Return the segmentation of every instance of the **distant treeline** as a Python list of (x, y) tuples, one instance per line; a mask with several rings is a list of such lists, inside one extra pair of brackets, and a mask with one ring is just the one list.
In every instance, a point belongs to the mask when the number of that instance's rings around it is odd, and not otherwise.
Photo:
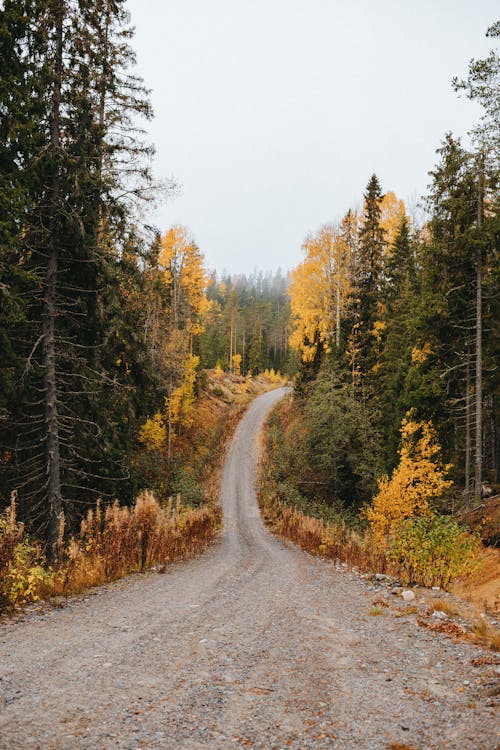
[(250, 275), (223, 275), (219, 278), (215, 271), (210, 275), (207, 289), (208, 309), (204, 317), (204, 330), (197, 339), (194, 350), (200, 355), (202, 367), (212, 368), (217, 366), (244, 374), (258, 374), (266, 369), (285, 370), (289, 368), (289, 330), (290, 306), (287, 290), (289, 279), (279, 270), (275, 273), (254, 272)]

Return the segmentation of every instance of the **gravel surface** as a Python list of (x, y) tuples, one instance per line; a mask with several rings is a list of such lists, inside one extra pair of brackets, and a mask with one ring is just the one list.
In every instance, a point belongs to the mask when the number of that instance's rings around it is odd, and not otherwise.
[[(253, 486), (261, 422), (283, 391), (273, 391), (255, 400), (237, 429), (225, 466), (222, 489), (226, 529), (218, 542), (203, 557), (170, 567), (165, 574), (152, 573), (132, 577), (99, 589), (96, 594), (73, 599), (62, 609), (47, 607), (29, 610), (21, 619), (0, 626), (0, 747), (76, 750), (159, 748), (285, 748), (387, 749), (393, 747), (491, 750), (498, 747), (491, 683), (498, 668), (481, 648), (432, 634), (416, 625), (414, 614), (396, 618), (389, 608), (379, 616), (370, 616), (375, 588), (359, 576), (312, 557), (271, 536), (260, 520)], [(489, 664), (474, 667), (472, 660), (486, 654)]]

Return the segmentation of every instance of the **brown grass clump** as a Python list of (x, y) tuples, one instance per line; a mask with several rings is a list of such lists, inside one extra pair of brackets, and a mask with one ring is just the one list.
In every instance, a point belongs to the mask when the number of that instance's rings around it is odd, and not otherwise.
[(432, 600), (429, 604), (429, 609), (433, 611), (440, 611), (446, 614), (451, 617), (460, 613), (458, 606), (451, 600), (439, 598), (441, 599)]
[(203, 551), (215, 534), (221, 523), (221, 513), (219, 507), (211, 503), (195, 509), (182, 507), (178, 496), (176, 504), (170, 500), (163, 508), (150, 490), (140, 494), (131, 508), (120, 506), (117, 501), (103, 510), (98, 503), (96, 510), (90, 510), (82, 522), (79, 535), (69, 542), (61, 569), (57, 572), (54, 593), (61, 594), (78, 593), (86, 588), (114, 580), (129, 573), (145, 570), (155, 565), (186, 558)]
[(486, 619), (480, 618), (473, 623), (471, 638), (475, 643), (486, 647), (495, 652), (500, 652), (500, 629), (490, 624)]
[(11, 500), (10, 505), (4, 513), (0, 515), (0, 580), (3, 579), (8, 569), (13, 558), (16, 546), (21, 542), (24, 533), (24, 529), (23, 525), (16, 522), (16, 492), (11, 493)]

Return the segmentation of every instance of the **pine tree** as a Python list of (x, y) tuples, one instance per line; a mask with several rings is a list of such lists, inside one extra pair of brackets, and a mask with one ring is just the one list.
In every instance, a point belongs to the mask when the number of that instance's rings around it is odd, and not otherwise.
[(358, 333), (361, 363), (363, 371), (367, 373), (375, 363), (376, 356), (375, 352), (376, 338), (374, 330), (375, 324), (380, 315), (379, 305), (381, 297), (383, 258), (385, 244), (384, 233), (381, 223), (381, 209), (382, 193), (378, 179), (375, 174), (369, 180), (364, 197), (364, 212), (359, 233), (359, 261), (357, 267), (356, 290), (357, 303), (359, 308), (359, 329)]
[[(22, 433), (9, 469), (11, 485), (18, 488), (25, 510), (47, 528), (48, 554), (54, 560), (63, 523), (63, 493), (66, 514), (72, 510), (71, 498), (87, 487), (89, 478), (110, 477), (114, 469), (98, 458), (97, 445), (103, 431), (95, 416), (101, 412), (102, 385), (116, 375), (101, 348), (106, 337), (107, 322), (100, 303), (101, 290), (115, 275), (118, 248), (124, 236), (123, 221), (142, 185), (148, 182), (147, 167), (140, 166), (140, 157), (149, 153), (135, 137), (131, 115), (150, 113), (140, 82), (124, 71), (131, 59), (124, 28), (127, 18), (123, 1), (73, 3), (68, 0), (43, 0), (24, 4), (20, 16), (18, 3), (6, 2), (0, 14), (0, 27), (9, 31), (3, 38), (3, 53), (14, 65), (14, 70), (25, 69), (34, 89), (36, 107), (26, 99), (8, 100), (2, 112), (2, 121), (29, 122), (28, 136), (22, 134), (24, 148), (17, 153), (18, 181), (27, 200), (20, 230), (19, 261), (24, 272), (39, 280), (29, 288), (26, 323), (18, 336), (17, 350), (25, 360), (26, 378), (16, 406), (16, 422), (11, 428)], [(125, 154), (133, 154), (132, 169), (121, 171)]]

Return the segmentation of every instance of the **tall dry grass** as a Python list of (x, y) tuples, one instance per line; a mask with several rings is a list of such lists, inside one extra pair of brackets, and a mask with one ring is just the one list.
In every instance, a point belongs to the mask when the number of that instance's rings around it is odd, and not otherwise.
[(23, 526), (16, 521), (14, 500), (6, 512), (0, 516), (0, 610), (22, 603), (58, 595), (68, 595), (78, 593), (88, 588), (112, 581), (128, 574), (189, 557), (203, 552), (221, 526), (221, 509), (214, 503), (208, 503), (196, 509), (183, 507), (179, 497), (161, 505), (152, 492), (146, 491), (139, 495), (132, 507), (120, 506), (118, 501), (104, 508), (99, 502), (95, 509), (90, 509), (81, 524), (80, 530), (62, 549), (60, 562), (56, 568), (48, 567), (40, 547), (26, 536)]
[(119, 578), (129, 573), (142, 571), (158, 564), (164, 564), (200, 553), (204, 550), (220, 526), (221, 516), (219, 508), (211, 503), (195, 509), (182, 507), (179, 496), (175, 504), (171, 499), (162, 507), (152, 492), (144, 491), (137, 498), (132, 507), (120, 506), (117, 501), (103, 510), (98, 503), (96, 510), (89, 510), (86, 517), (82, 522), (79, 535), (69, 541), (62, 568), (57, 577), (56, 592), (63, 594), (72, 593)]
[(321, 556), (327, 559), (336, 560), (363, 571), (388, 572), (389, 566), (385, 554), (374, 547), (368, 532), (361, 532), (351, 529), (345, 522), (331, 523), (307, 515), (301, 511), (279, 500), (268, 487), (262, 489), (260, 494), (261, 508), (265, 519), (276, 533), (288, 539), (312, 554)]

